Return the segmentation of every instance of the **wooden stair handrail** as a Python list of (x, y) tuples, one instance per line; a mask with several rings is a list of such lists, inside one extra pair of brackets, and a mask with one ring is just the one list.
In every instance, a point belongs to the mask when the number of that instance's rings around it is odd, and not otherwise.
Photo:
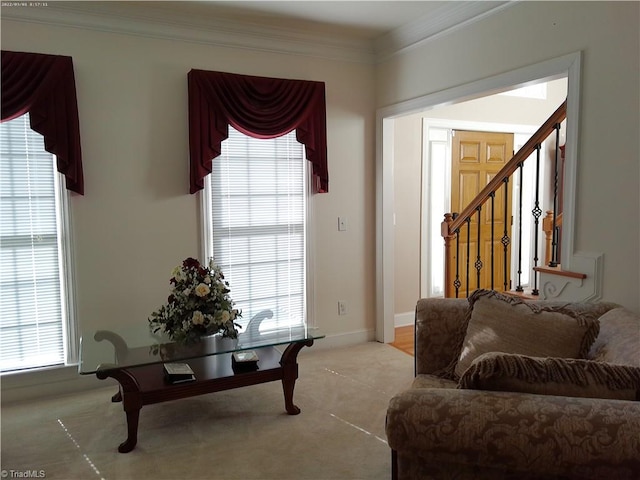
[(566, 117), (566, 111), (567, 101), (565, 100), (551, 116), (546, 121), (531, 137), (525, 144), (507, 163), (500, 171), (481, 191), (457, 217), (451, 222), (443, 223), (443, 227), (448, 224), (448, 235), (446, 235), (443, 228), (443, 236), (452, 235), (466, 222), (467, 218), (472, 216), (482, 204), (484, 204), (493, 192), (497, 191), (498, 187), (517, 170), (520, 164), (526, 160), (535, 150), (537, 145), (542, 143)]

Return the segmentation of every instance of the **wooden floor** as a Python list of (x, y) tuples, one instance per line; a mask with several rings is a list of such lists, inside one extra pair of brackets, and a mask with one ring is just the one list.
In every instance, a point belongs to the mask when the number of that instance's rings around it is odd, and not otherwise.
[(390, 345), (413, 356), (415, 354), (414, 347), (414, 325), (408, 325), (410, 326), (398, 327), (395, 330), (395, 340), (392, 344), (391, 342)]

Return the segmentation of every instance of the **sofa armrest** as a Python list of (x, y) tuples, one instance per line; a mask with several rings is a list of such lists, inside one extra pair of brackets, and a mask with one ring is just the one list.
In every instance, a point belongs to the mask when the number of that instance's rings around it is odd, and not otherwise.
[(465, 320), (469, 305), (467, 299), (445, 299), (427, 298), (418, 300), (416, 307), (415, 322), (415, 374), (442, 374), (458, 357), (460, 353), (460, 348), (463, 338), (460, 338), (461, 326)]
[(602, 478), (635, 479), (640, 471), (640, 402), (567, 397), (473, 390), (445, 389), (412, 389), (395, 396), (388, 407), (386, 430), (389, 446), (399, 454), (419, 457), (426, 464), (461, 464), (483, 468), (501, 468), (513, 472), (535, 472), (543, 475), (590, 479)]

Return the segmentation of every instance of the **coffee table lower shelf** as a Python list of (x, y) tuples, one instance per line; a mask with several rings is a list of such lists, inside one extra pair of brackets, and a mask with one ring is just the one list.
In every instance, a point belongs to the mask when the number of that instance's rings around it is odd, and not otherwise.
[(286, 412), (291, 415), (298, 415), (301, 411), (293, 402), (293, 394), (298, 372), (297, 355), (304, 346), (313, 346), (313, 339), (289, 344), (282, 354), (274, 347), (268, 347), (255, 349), (259, 356), (258, 370), (250, 372), (234, 374), (232, 368), (231, 353), (190, 359), (186, 361), (195, 373), (196, 381), (179, 384), (170, 384), (165, 381), (162, 364), (155, 364), (97, 371), (96, 376), (100, 379), (113, 378), (119, 382), (121, 390), (112, 397), (113, 402), (122, 402), (127, 421), (127, 439), (117, 447), (120, 453), (127, 453), (134, 449), (137, 443), (138, 424), (140, 411), (143, 406), (210, 393), (281, 380), (283, 387)]

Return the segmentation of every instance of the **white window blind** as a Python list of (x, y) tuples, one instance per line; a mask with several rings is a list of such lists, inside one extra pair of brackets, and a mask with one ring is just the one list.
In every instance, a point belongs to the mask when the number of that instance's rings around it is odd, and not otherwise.
[(229, 138), (222, 143), (222, 154), (213, 161), (213, 170), (207, 181), (207, 195), (210, 200), (209, 225), (209, 254), (220, 265), (230, 286), (231, 296), (243, 313), (241, 324), (245, 325), (257, 314), (265, 310), (273, 311), (273, 318), (263, 323), (260, 330), (297, 325), (305, 322), (306, 300), (305, 295), (306, 259), (306, 163), (303, 146), (295, 139), (295, 131), (276, 139), (262, 140), (249, 137), (229, 127)]
[(0, 368), (3, 372), (65, 363), (66, 353), (65, 333), (66, 323), (63, 319), (61, 252), (59, 237), (60, 221), (57, 192), (57, 172), (54, 165), (54, 156), (44, 150), (43, 137), (30, 129), (28, 114), (0, 125)]

